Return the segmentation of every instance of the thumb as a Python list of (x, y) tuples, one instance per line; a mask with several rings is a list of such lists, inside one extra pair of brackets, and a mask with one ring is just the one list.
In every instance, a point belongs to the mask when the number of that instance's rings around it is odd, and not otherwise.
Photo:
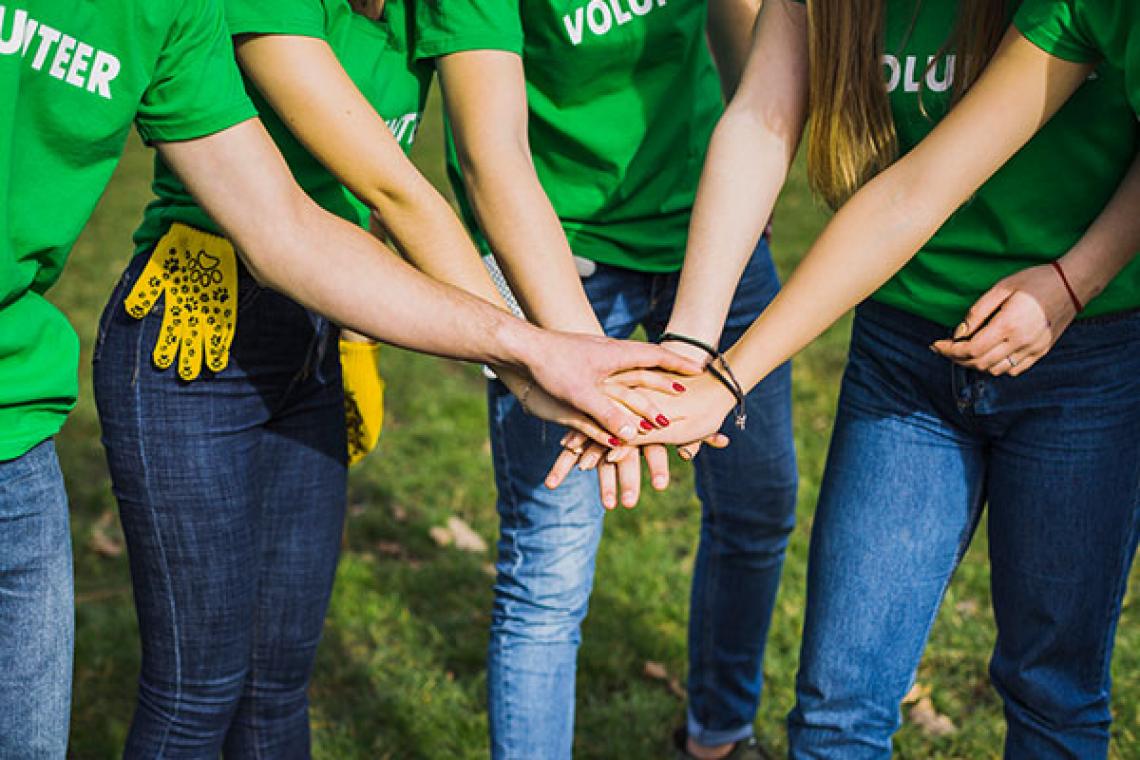
[(620, 351), (616, 352), (617, 371), (640, 368), (653, 368), (684, 375), (696, 375), (702, 372), (703, 368), (699, 363), (660, 346), (638, 341), (625, 341), (620, 344)]
[(959, 340), (966, 338), (976, 333), (1009, 298), (1012, 294), (1011, 289), (1003, 281), (998, 283), (980, 297), (969, 309), (963, 320), (954, 331), (953, 338)]

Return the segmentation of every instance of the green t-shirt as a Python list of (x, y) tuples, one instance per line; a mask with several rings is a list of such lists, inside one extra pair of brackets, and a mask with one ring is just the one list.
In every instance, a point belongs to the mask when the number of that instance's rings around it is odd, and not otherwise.
[(1140, 115), (1140, 3), (1135, 0), (1025, 0), (1016, 18), (1017, 27), (1032, 42), (1053, 55), (1070, 61), (1089, 62), (1103, 59), (1125, 73), (1130, 101), (1134, 112)]
[[(970, 198), (938, 231), (910, 263), (876, 293), (874, 299), (949, 326), (959, 323), (971, 305), (999, 280), (1018, 271), (1060, 258), (1076, 243), (1110, 200), (1135, 156), (1138, 145), (1138, 125), (1126, 99), (1122, 71), (1104, 63), (1041, 131)], [(914, 0), (889, 0), (887, 10), (884, 69), (901, 152), (907, 153), (931, 131), (949, 108), (953, 66), (948, 55), (925, 74), (926, 62), (940, 50), (955, 22), (957, 0), (925, 0), (909, 36)], [(1140, 307), (1140, 263), (1138, 259), (1111, 282), (1104, 292), (1090, 302), (1081, 316), (1091, 317)]]
[(19, 0), (0, 4), (0, 100), (6, 104), (0, 122), (0, 283), (0, 460), (14, 459), (57, 432), (77, 397), (78, 339), (64, 315), (44, 298), (44, 293), (58, 278), (70, 249), (113, 173), (133, 120), (145, 141), (162, 142), (196, 138), (225, 129), (254, 115), (233, 61), (231, 43), (218, 0)]
[[(416, 54), (425, 59), (480, 48), (520, 53), (525, 70), (531, 151), (537, 174), (577, 256), (642, 271), (676, 271), (682, 263), (691, 209), (708, 142), (723, 105), (719, 82), (706, 42), (706, 2), (667, 0), (423, 0), (417, 19)], [(449, 169), (471, 230), (477, 230), (458, 177), (454, 150), (449, 147)]]
[[(948, 326), (958, 324), (975, 300), (1002, 278), (1026, 268), (1059, 259), (1079, 240), (1113, 195), (1140, 146), (1140, 130), (1126, 98), (1123, 71), (1105, 62), (1040, 132), (968, 200), (901, 271), (874, 294), (873, 299)], [(919, 143), (949, 110), (953, 77), (952, 52), (927, 71), (927, 62), (941, 50), (955, 24), (958, 0), (924, 0), (916, 18), (914, 0), (887, 0), (884, 73), (902, 155)], [(1082, 313), (1082, 318), (1140, 308), (1140, 258), (1124, 269)], [(1019, 28), (1026, 11), (1017, 16)]]
[[(382, 19), (376, 22), (352, 10), (347, 0), (223, 0), (231, 34), (276, 34), (309, 37), (326, 41), (352, 81), (383, 118), (405, 151), (410, 150), (423, 111), (432, 72), (430, 63), (416, 63), (411, 56), (409, 36), (415, 0), (387, 0)], [(262, 120), (299, 184), (323, 209), (366, 227), (370, 211), (305, 149), (261, 95), (254, 84), (247, 80), (245, 84)], [(135, 235), (136, 253), (148, 252), (174, 222), (180, 222), (217, 234), (219, 230), (160, 159), (156, 159), (153, 189), (157, 197), (147, 208), (141, 225)]]

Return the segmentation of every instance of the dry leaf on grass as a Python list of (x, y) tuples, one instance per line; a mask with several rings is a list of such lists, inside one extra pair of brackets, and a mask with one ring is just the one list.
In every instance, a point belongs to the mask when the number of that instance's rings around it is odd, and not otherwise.
[(447, 528), (453, 537), (456, 548), (465, 551), (476, 553), (482, 553), (487, 551), (487, 545), (483, 538), (471, 528), (468, 524), (458, 517), (453, 516), (448, 519)]
[(643, 669), (643, 673), (645, 677), (651, 680), (662, 682), (669, 691), (671, 693), (680, 700), (684, 700), (688, 697), (684, 688), (680, 683), (679, 679), (671, 675), (665, 666), (661, 663), (653, 661), (646, 661)]
[(121, 536), (114, 528), (114, 513), (110, 510), (105, 510), (91, 530), (88, 545), (91, 550), (103, 557), (110, 558), (116, 558), (122, 555), (124, 548)]
[(979, 612), (980, 606), (976, 599), (965, 599), (955, 604), (955, 610), (961, 614), (967, 616), (971, 616), (975, 615)]
[(916, 681), (906, 695), (902, 700), (902, 704), (906, 705), (915, 703), (924, 697), (928, 697), (931, 693), (931, 688)]
[(429, 534), (434, 542), (441, 547), (454, 544), (457, 549), (473, 553), (483, 553), (487, 551), (487, 545), (481, 536), (477, 533), (464, 521), (456, 516), (448, 517), (446, 527), (434, 526), (429, 530)]
[(912, 707), (909, 713), (909, 720), (916, 725), (926, 734), (933, 737), (947, 736), (956, 733), (957, 729), (950, 718), (937, 712), (930, 697), (925, 695)]
[(375, 548), (382, 556), (396, 558), (401, 558), (405, 557), (407, 553), (405, 547), (394, 541), (381, 540), (376, 542)]

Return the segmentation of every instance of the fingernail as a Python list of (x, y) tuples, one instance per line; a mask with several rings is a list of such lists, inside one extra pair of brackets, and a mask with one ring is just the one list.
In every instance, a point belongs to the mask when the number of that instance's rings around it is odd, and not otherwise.
[[(610, 446), (618, 446), (622, 445), (623, 441), (617, 437), (611, 436), (607, 439)], [(623, 430), (624, 433), (624, 427)]]
[(642, 429), (646, 431), (653, 431), (653, 425), (646, 420), (642, 419), (639, 424)]
[(565, 447), (566, 444), (570, 436), (569, 432), (562, 437), (562, 438), (559, 445), (563, 447)]
[(928, 347), (931, 352), (937, 354), (938, 352), (934, 345), (929, 345)]
[(622, 499), (624, 506), (631, 507), (635, 502), (634, 495), (631, 491), (629, 492), (623, 492)]
[(658, 425), (662, 427), (667, 427), (670, 423), (669, 419), (663, 415), (659, 415), (654, 419)]
[(687, 461), (691, 459), (691, 455), (688, 450), (683, 449), (679, 449), (678, 452), (679, 457), (684, 460)]
[(672, 386), (675, 391), (680, 392), (684, 392), (687, 388), (679, 382), (673, 382)]
[(620, 449), (611, 449), (605, 456), (607, 462), (613, 463), (619, 460)]
[(663, 477), (657, 477), (652, 480), (653, 486), (657, 489), (664, 489), (668, 484), (667, 478)]

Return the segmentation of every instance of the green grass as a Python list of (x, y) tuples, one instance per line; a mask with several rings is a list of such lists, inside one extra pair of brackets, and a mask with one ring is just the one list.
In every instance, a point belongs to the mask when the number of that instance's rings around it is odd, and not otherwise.
[[(382, 362), (389, 384), (387, 421), (380, 451), (352, 472), (346, 545), (312, 690), (315, 754), (320, 758), (472, 758), (486, 756), (484, 654), (491, 597), (487, 568), (493, 558), (435, 546), (427, 531), (455, 514), (466, 520), (493, 546), (497, 528), (481, 377), (477, 369), (385, 349)], [(108, 193), (76, 249), (70, 267), (52, 296), (68, 313), (83, 339), (82, 400), (58, 441), (72, 501), (78, 599), (78, 632), (72, 750), (74, 758), (112, 758), (121, 751), (133, 705), (138, 663), (138, 643), (125, 556), (107, 557), (89, 547), (100, 518), (114, 510), (90, 389), (90, 348), (100, 310), (129, 255), (129, 237), (148, 194), (150, 155), (133, 142)], [(682, 716), (683, 703), (660, 682), (643, 677), (644, 664), (653, 659), (683, 677), (688, 586), (698, 526), (698, 508), (686, 468), (677, 463), (678, 482), (666, 494), (647, 496), (639, 510), (609, 515), (580, 660), (576, 756), (583, 758), (651, 758), (663, 756), (665, 737)], [(907, 759), (998, 757), (1003, 733), (1000, 704), (987, 683), (986, 664), (993, 638), (984, 537), (980, 535), (949, 591), (918, 678), (932, 689), (935, 706), (959, 728), (955, 735), (934, 740), (908, 721), (897, 738), (898, 755)], [(791, 706), (802, 619), (807, 543), (845, 353), (849, 321), (845, 320), (796, 359), (795, 410), (801, 477), (799, 524), (792, 539), (765, 665), (767, 686), (757, 723), (759, 734), (777, 751), (784, 749), (783, 718)], [(1127, 602), (1115, 657), (1114, 758), (1140, 758), (1140, 617), (1134, 595)], [(777, 210), (775, 250), (785, 275), (825, 219), (810, 199), (798, 168)], [(438, 119), (428, 118), (417, 158), (433, 180), (441, 180)]]

